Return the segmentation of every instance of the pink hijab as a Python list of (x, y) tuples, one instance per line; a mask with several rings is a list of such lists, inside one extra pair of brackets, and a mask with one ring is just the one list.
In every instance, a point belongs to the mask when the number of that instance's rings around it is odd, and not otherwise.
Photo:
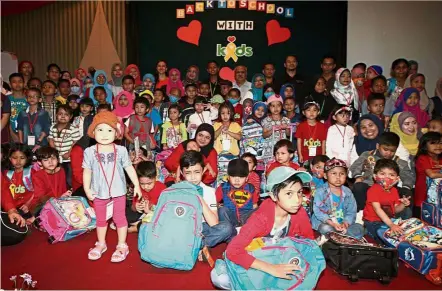
[[(133, 106), (133, 97), (131, 93), (126, 91), (123, 91), (118, 94), (114, 100), (114, 108), (113, 112), (120, 118), (126, 118), (133, 114), (134, 113)], [(128, 101), (129, 101), (127, 106), (123, 107), (119, 104), (119, 100), (123, 95), (127, 97)]]
[(415, 116), (418, 123), (421, 128), (424, 128), (429, 120), (429, 116), (426, 111), (422, 110), (419, 103), (413, 106), (410, 106), (406, 104), (407, 99), (414, 93), (420, 98), (420, 93), (417, 88), (408, 87), (403, 90), (397, 100), (395, 104), (395, 110), (393, 113), (393, 115), (397, 113), (404, 112), (409, 112), (413, 114)]
[[(180, 97), (184, 96), (184, 88), (183, 84), (181, 80), (181, 74), (179, 70), (175, 68), (171, 68), (173, 69), (170, 69), (168, 75), (169, 75), (168, 80), (168, 85), (167, 83), (166, 91), (167, 95), (169, 95), (172, 88), (178, 88), (180, 91), (181, 92), (181, 96)], [(171, 74), (175, 72), (179, 73), (178, 74), (178, 80), (175, 82), (172, 81)]]

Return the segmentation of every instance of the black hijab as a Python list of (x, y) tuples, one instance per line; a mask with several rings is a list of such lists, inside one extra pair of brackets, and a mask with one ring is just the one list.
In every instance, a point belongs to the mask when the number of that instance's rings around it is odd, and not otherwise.
[(199, 132), (205, 131), (209, 133), (211, 137), (211, 140), (208, 145), (204, 146), (205, 147), (200, 147), (200, 152), (207, 158), (213, 148), (214, 143), (215, 139), (215, 133), (214, 129), (212, 125), (206, 123), (202, 123), (197, 129), (195, 134), (195, 138), (182, 142), (182, 145), (185, 150), (189, 141), (195, 141), (196, 143), (196, 136), (197, 136)]

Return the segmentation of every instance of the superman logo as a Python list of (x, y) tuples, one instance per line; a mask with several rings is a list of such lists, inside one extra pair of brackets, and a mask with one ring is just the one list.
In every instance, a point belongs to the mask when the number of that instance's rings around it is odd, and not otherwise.
[(235, 201), (236, 205), (239, 207), (241, 207), (249, 201), (251, 197), (251, 193), (241, 190), (232, 190), (228, 195), (231, 200)]

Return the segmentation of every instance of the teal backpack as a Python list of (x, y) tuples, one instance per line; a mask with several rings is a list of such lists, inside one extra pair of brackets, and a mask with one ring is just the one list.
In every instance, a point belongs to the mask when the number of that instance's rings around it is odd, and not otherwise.
[(232, 290), (311, 290), (315, 288), (320, 274), (325, 269), (326, 263), (322, 252), (320, 248), (314, 240), (289, 237), (285, 237), (276, 241), (268, 238), (262, 238), (263, 245), (257, 249), (248, 252), (254, 257), (271, 264), (295, 264), (301, 267), (301, 270), (295, 271), (295, 275), (292, 280), (277, 278), (265, 272), (251, 268), (247, 270), (240, 266), (232, 262), (224, 256), (226, 260), (217, 260), (215, 268), (216, 271), (226, 269), (231, 283)]
[(199, 199), (199, 194), (196, 186), (188, 182), (182, 182), (173, 185), (162, 192), (155, 208), (155, 212), (150, 223), (143, 223), (139, 230), (138, 243), (138, 247), (142, 260), (161, 268), (170, 268), (180, 270), (191, 270), (195, 264), (202, 245), (202, 205)]

